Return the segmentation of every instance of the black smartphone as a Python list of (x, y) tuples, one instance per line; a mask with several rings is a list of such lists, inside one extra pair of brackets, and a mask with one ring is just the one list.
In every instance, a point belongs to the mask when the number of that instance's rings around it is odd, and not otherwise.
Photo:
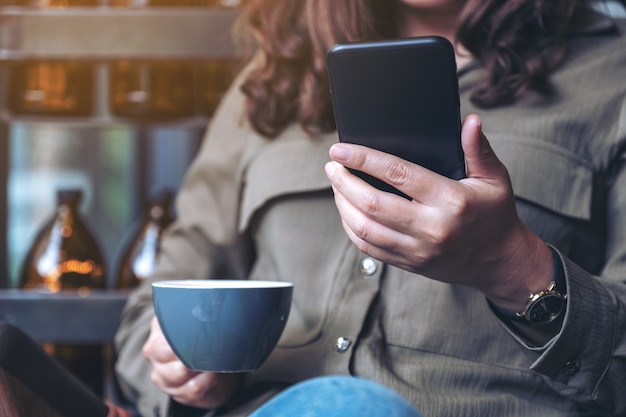
[[(326, 61), (333, 107), (340, 142), (360, 144), (395, 155), (453, 179), (462, 179), (465, 175), (465, 163), (460, 141), (461, 123), (457, 72), (453, 45), (444, 38), (435, 36), (393, 40), (339, 44), (329, 50)], [(363, 173), (353, 172), (380, 189), (408, 197), (393, 187), (376, 178)]]

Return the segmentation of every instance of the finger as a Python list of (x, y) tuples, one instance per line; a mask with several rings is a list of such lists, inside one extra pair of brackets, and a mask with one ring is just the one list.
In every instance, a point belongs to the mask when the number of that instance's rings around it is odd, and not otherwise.
[(199, 372), (188, 369), (183, 363), (178, 360), (167, 362), (152, 362), (152, 368), (153, 378), (154, 382), (163, 387), (163, 388), (172, 389), (179, 387), (185, 384)]
[(347, 220), (349, 226), (359, 238), (380, 247), (387, 247), (391, 249), (405, 243), (408, 233), (418, 237), (423, 232), (429, 235), (437, 231), (432, 229), (437, 225), (441, 214), (436, 208), (440, 204), (449, 205), (449, 198), (440, 191), (440, 199), (429, 202), (433, 206), (428, 206), (417, 200), (410, 201), (391, 193), (381, 191), (371, 186), (348, 171), (342, 166), (336, 162), (329, 162), (326, 167), (327, 173), (333, 184), (335, 192), (335, 202), (343, 218)]
[(326, 167), (327, 173), (332, 182), (335, 195), (335, 202), (343, 218), (350, 219), (350, 227), (366, 240), (366, 235), (372, 222), (377, 222), (396, 230), (405, 230), (409, 227), (408, 223), (412, 217), (409, 212), (410, 201), (391, 193), (381, 191), (368, 184), (360, 178), (354, 175), (336, 162), (329, 162)]
[[(390, 207), (391, 213), (387, 218), (382, 213), (380, 220), (374, 218), (370, 213), (359, 206), (355, 206), (347, 197), (337, 190), (335, 194), (335, 203), (341, 215), (343, 227), (351, 241), (363, 252), (384, 262), (393, 263), (397, 266), (409, 267), (405, 262), (409, 258), (415, 260), (425, 259), (432, 250), (432, 242), (437, 242), (441, 238), (442, 218), (445, 214), (441, 210), (433, 209), (381, 191), (373, 191), (382, 199), (395, 197), (400, 204), (408, 207), (405, 212), (397, 207)], [(403, 212), (400, 216), (392, 215), (396, 212)], [(346, 187), (349, 192), (353, 191), (351, 187)], [(377, 212), (377, 208), (370, 211)]]
[[(406, 219), (386, 219), (379, 208), (379, 203), (370, 201), (370, 206), (373, 205), (376, 207), (363, 208), (353, 203), (340, 192), (335, 192), (335, 203), (341, 214), (344, 228), (348, 234), (357, 237), (358, 240), (352, 239), (362, 252), (369, 253), (366, 245), (371, 245), (388, 248), (392, 251), (404, 244), (406, 237), (406, 233), (411, 226), (410, 221)], [(379, 191), (373, 193), (373, 199), (376, 201), (379, 194), (388, 194)], [(377, 216), (381, 217), (382, 221), (377, 220)], [(405, 223), (406, 227), (398, 226)], [(393, 226), (387, 226), (388, 223)]]
[(151, 331), (142, 349), (143, 354), (150, 362), (163, 362), (165, 363), (178, 360), (166, 339), (155, 317), (151, 323)]
[[(370, 217), (375, 218), (381, 213), (385, 217), (397, 218), (399, 220), (403, 219), (404, 209), (410, 208), (410, 202), (404, 198), (392, 193), (382, 191), (374, 187), (359, 177), (355, 175), (336, 162), (330, 161), (325, 167), (327, 174), (333, 185), (334, 192), (342, 194), (356, 207), (369, 214)], [(387, 213), (387, 207), (395, 206), (395, 211)]]
[(188, 382), (185, 387), (181, 387), (180, 393), (174, 393), (173, 398), (180, 403), (199, 408), (215, 408), (223, 406), (234, 394), (238, 389), (241, 379), (241, 374), (235, 373), (229, 373), (221, 374), (202, 372)]
[(152, 344), (152, 348), (150, 356), (152, 360), (163, 363), (167, 363), (175, 361), (179, 361), (172, 349), (168, 343), (165, 339), (158, 339)]
[(438, 190), (432, 185), (436, 182), (441, 183), (442, 179), (451, 182), (455, 182), (423, 167), (393, 155), (359, 145), (340, 143), (332, 145), (329, 151), (330, 157), (337, 162), (349, 168), (364, 172), (377, 178), (396, 188), (412, 198), (422, 201), (432, 198), (432, 193)]
[(171, 387), (168, 391), (168, 395), (169, 395), (179, 402), (189, 405), (196, 405), (203, 404), (211, 392), (215, 387), (217, 383), (216, 375), (212, 373), (202, 372), (200, 373), (195, 373), (192, 377), (187, 379), (184, 384), (175, 387)]
[(349, 238), (360, 251), (384, 263), (394, 264), (395, 266), (402, 267), (408, 267), (404, 262), (404, 258), (400, 256), (398, 251), (393, 249), (394, 245), (398, 242), (394, 242), (392, 249), (388, 246), (379, 246), (376, 244), (363, 239), (355, 233), (351, 227), (344, 221), (342, 221), (343, 228)]
[(480, 119), (477, 115), (468, 115), (463, 122), (461, 138), (463, 150), (465, 154), (468, 178), (495, 179), (499, 179), (506, 175), (506, 170), (496, 155), (482, 131), (482, 123)]

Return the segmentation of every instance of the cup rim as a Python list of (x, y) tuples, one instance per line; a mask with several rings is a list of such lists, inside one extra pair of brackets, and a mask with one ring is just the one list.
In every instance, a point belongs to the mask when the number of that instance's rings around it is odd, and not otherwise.
[(285, 281), (253, 280), (199, 279), (184, 279), (180, 280), (167, 280), (157, 281), (152, 283), (152, 288), (170, 288), (196, 290), (207, 289), (254, 289), (277, 288), (284, 288), (293, 287), (293, 283)]

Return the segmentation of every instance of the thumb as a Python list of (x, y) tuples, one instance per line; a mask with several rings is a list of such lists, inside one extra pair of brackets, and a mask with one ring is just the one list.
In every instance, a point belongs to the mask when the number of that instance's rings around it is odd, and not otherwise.
[(466, 163), (467, 177), (470, 178), (496, 179), (506, 174), (506, 170), (495, 154), (488, 141), (482, 132), (482, 126), (481, 119), (476, 115), (468, 115), (463, 122), (461, 137), (462, 147), (465, 155)]

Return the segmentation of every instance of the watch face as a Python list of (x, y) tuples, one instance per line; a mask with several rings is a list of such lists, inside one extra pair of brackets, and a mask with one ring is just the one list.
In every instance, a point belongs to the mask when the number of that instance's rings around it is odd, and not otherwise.
[(565, 299), (558, 293), (554, 292), (550, 293), (544, 294), (531, 305), (527, 310), (526, 317), (531, 323), (538, 324), (546, 324), (551, 322), (560, 316), (565, 306)]

